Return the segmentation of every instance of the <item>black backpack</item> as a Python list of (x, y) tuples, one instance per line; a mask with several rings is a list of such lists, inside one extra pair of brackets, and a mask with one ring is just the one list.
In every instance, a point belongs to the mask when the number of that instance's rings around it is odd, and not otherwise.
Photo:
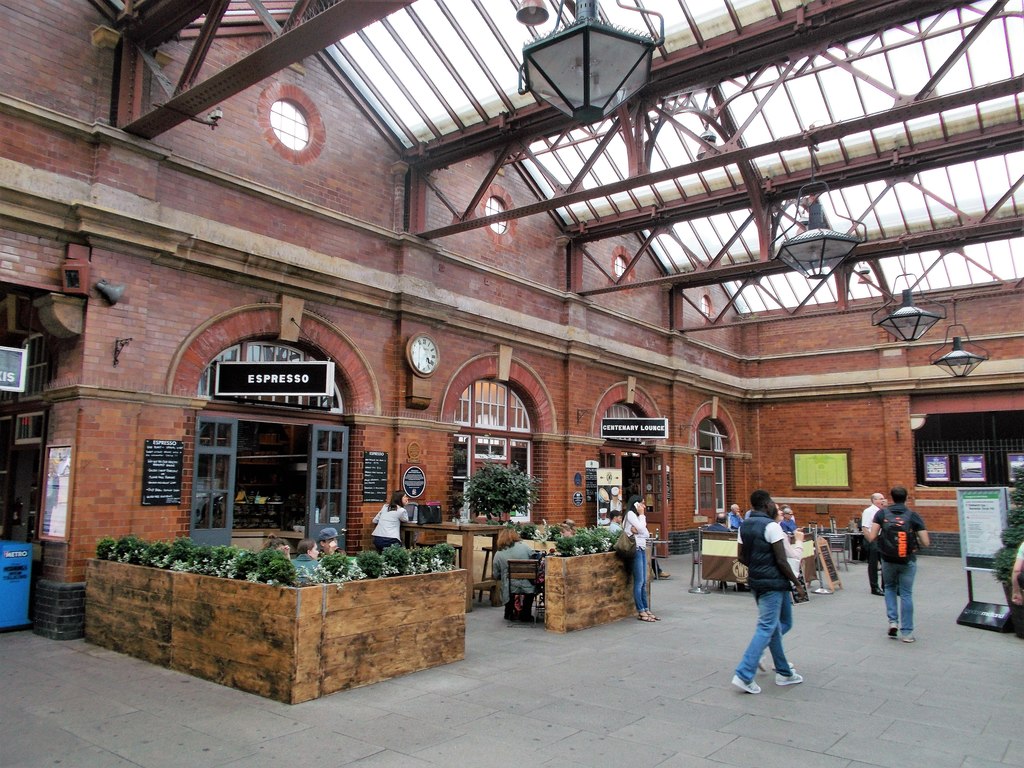
[(911, 525), (911, 510), (907, 509), (895, 510), (890, 507), (883, 511), (884, 518), (882, 522), (878, 541), (879, 551), (884, 561), (904, 564), (910, 561), (917, 549), (917, 536)]

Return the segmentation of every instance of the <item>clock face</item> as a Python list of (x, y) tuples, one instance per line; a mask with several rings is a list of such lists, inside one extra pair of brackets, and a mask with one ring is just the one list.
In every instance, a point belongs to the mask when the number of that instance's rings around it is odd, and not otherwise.
[(408, 359), (415, 372), (424, 376), (432, 374), (437, 369), (439, 361), (439, 351), (436, 342), (429, 336), (421, 334), (415, 336), (410, 340), (408, 348)]

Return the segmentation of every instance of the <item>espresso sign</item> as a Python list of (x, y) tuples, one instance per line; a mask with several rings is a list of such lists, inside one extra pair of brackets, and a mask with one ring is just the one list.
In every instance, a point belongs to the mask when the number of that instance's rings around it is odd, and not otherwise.
[(603, 418), (601, 422), (601, 436), (605, 439), (668, 439), (668, 418)]
[(184, 442), (175, 440), (145, 440), (141, 502), (142, 506), (159, 505), (178, 505), (181, 501), (182, 471)]
[(334, 380), (334, 363), (330, 361), (311, 361), (307, 362), (256, 363), (252, 362), (221, 362), (217, 364), (214, 395), (219, 396), (329, 396), (333, 394)]
[(387, 502), (388, 453), (380, 451), (367, 451), (364, 455), (363, 475), (364, 497), (364, 502)]

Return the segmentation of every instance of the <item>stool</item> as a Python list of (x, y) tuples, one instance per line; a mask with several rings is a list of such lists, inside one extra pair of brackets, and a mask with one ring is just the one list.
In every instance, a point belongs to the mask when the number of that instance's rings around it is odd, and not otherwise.
[[(491, 561), (491, 556), (494, 549), (490, 546), (483, 546), (480, 551), (483, 553), (483, 563), (480, 577), (481, 581), (486, 581), (491, 579), (490, 573)], [(491, 595), (492, 603), (494, 602), (493, 589), (484, 590), (484, 589), (473, 590), (475, 599), (483, 600), (484, 594), (486, 592)]]

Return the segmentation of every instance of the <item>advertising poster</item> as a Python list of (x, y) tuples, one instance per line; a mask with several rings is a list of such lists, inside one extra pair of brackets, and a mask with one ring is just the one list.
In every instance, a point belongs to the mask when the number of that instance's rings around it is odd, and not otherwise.
[(959, 474), (960, 482), (986, 482), (985, 461), (984, 456), (979, 454), (958, 454), (959, 468)]
[(925, 454), (924, 459), (925, 482), (931, 482), (950, 481), (950, 459), (949, 455), (933, 455)]

